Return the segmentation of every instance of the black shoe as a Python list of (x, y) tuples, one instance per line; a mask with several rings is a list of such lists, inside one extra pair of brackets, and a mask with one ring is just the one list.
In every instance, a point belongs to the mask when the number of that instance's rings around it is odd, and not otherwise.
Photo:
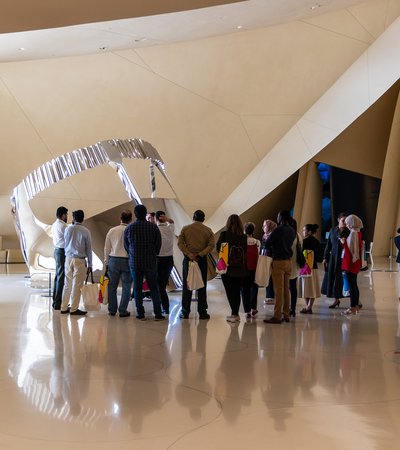
[(82, 316), (87, 314), (87, 311), (83, 311), (78, 309), (72, 312), (70, 312), (70, 315), (75, 315)]
[(291, 310), (289, 314), (289, 316), (295, 317), (296, 315), (296, 314), (295, 310)]
[(335, 302), (327, 307), (330, 309), (333, 309), (340, 306), (340, 301), (338, 300), (339, 301)]
[(286, 322), (289, 323), (290, 322), (290, 318), (288, 317), (282, 317), (282, 322)]
[(68, 307), (67, 310), (60, 310), (60, 313), (63, 314), (69, 314), (70, 312), (70, 307)]
[(157, 315), (159, 316), (155, 316), (154, 321), (161, 321), (165, 320), (165, 317), (162, 315)]
[(61, 305), (52, 305), (52, 308), (55, 310), (61, 310)]
[(184, 314), (182, 311), (179, 315), (179, 318), (183, 319), (187, 319), (189, 318), (189, 314)]
[(136, 319), (143, 321), (147, 320), (146, 319), (144, 315), (138, 315), (137, 314)]
[(275, 324), (281, 324), (282, 322), (281, 320), (274, 318), (276, 317), (272, 317), (269, 319), (264, 319), (263, 321), (264, 323)]
[(131, 315), (130, 312), (126, 311), (127, 312), (119, 313), (119, 317), (129, 317)]
[(207, 313), (202, 313), (204, 314), (200, 314), (199, 317), (200, 320), (206, 320), (210, 319), (210, 315)]
[(114, 316), (117, 314), (114, 312), (108, 312), (108, 315), (110, 316)]

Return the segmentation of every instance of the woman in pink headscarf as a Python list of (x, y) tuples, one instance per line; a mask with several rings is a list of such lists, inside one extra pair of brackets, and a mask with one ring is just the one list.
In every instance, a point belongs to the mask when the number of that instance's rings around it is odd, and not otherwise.
[[(263, 244), (265, 243), (271, 234), (277, 227), (277, 223), (271, 220), (267, 219), (263, 221), (263, 229), (264, 233), (262, 238), (262, 242), (261, 251), (268, 256), (273, 256), (268, 254), (268, 250), (264, 248)], [(266, 298), (264, 301), (265, 304), (274, 304), (275, 302), (274, 288), (273, 287), (272, 277), (271, 275), (268, 286), (266, 288)]]
[(360, 272), (362, 263), (362, 244), (361, 229), (363, 228), (363, 224), (361, 220), (358, 216), (352, 214), (347, 216), (345, 221), (347, 227), (350, 231), (348, 238), (341, 238), (340, 240), (343, 246), (342, 270), (345, 272), (349, 285), (350, 299), (350, 307), (343, 314), (347, 315), (359, 313), (359, 290), (357, 284), (357, 274)]

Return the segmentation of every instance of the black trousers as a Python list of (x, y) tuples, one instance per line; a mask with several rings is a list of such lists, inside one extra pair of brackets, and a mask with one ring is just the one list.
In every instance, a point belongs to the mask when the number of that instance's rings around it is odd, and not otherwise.
[(169, 299), (166, 288), (168, 284), (169, 279), (174, 263), (172, 254), (171, 256), (165, 256), (163, 257), (157, 256), (157, 279), (159, 290), (161, 303), (164, 313), (169, 313)]
[(242, 294), (243, 306), (245, 312), (247, 313), (252, 310), (257, 310), (257, 305), (258, 289), (259, 289), (258, 285), (254, 283), (255, 277), (255, 270), (249, 270), (249, 275), (243, 279), (242, 289), (241, 290)]
[(63, 288), (64, 288), (65, 268), (65, 250), (62, 248), (54, 248), (54, 255), (56, 266), (56, 271), (54, 280), (53, 299), (53, 307), (56, 308), (61, 307)]
[(238, 315), (240, 306), (241, 296), (241, 289), (243, 282), (243, 277), (231, 277), (226, 275), (222, 275), (222, 279), (223, 283), (226, 293), (229, 304), (231, 308), (231, 315)]
[[(207, 271), (208, 267), (207, 262), (207, 256), (203, 257), (199, 257), (197, 261), (201, 272), (204, 284), (203, 288), (197, 290), (198, 296), (198, 309), (199, 315), (206, 314), (208, 306), (207, 301)], [(183, 277), (182, 300), (182, 313), (187, 316), (190, 312), (191, 307), (192, 291), (187, 288), (186, 280), (187, 278), (189, 263), (190, 259), (185, 256), (183, 262)]]

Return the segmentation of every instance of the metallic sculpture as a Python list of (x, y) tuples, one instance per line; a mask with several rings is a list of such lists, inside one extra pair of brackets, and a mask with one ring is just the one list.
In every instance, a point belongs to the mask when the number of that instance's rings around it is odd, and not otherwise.
[[(150, 159), (152, 165), (157, 167), (171, 189), (175, 193), (165, 171), (164, 163), (157, 151), (151, 144), (140, 139), (129, 139), (123, 140), (115, 139), (99, 142), (91, 146), (82, 148), (60, 156), (42, 165), (29, 174), (14, 190), (11, 200), (15, 226), (20, 239), (22, 251), (30, 272), (49, 271), (41, 266), (39, 259), (41, 255), (45, 257), (52, 257), (53, 252), (50, 236), (50, 226), (38, 221), (31, 210), (29, 203), (36, 195), (60, 181), (79, 173), (108, 163), (117, 173), (130, 199), (137, 204), (141, 203), (139, 195), (133, 183), (123, 165), (123, 159)], [(181, 279), (175, 267), (171, 275), (176, 286), (181, 287)], [(151, 180), (152, 190), (155, 188), (154, 176)]]

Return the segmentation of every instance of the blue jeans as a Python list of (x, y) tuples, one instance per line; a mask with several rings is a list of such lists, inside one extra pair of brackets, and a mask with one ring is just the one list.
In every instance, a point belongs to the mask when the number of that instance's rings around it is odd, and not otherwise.
[(164, 312), (169, 314), (169, 299), (168, 294), (166, 290), (171, 272), (174, 265), (173, 256), (167, 256), (163, 257), (157, 256), (157, 262), (158, 284), (160, 296), (161, 301)]
[(157, 269), (147, 269), (137, 268), (131, 270), (134, 286), (134, 294), (137, 312), (137, 315), (140, 317), (144, 316), (145, 311), (143, 305), (143, 294), (142, 290), (143, 284), (143, 279), (145, 275), (150, 289), (150, 293), (153, 304), (153, 308), (155, 316), (158, 317), (162, 315), (161, 310), (160, 299), (157, 280)]
[(63, 288), (64, 288), (65, 270), (65, 252), (64, 248), (54, 248), (54, 255), (56, 266), (56, 271), (54, 280), (53, 301), (53, 307), (58, 309), (61, 307)]
[[(130, 292), (132, 281), (129, 265), (128, 258), (110, 256), (108, 264), (108, 274), (109, 278), (108, 291), (108, 311), (111, 313), (116, 313), (118, 309), (119, 313), (126, 313), (130, 298)], [(122, 280), (122, 292), (120, 304), (118, 308), (117, 291), (120, 279)]]

